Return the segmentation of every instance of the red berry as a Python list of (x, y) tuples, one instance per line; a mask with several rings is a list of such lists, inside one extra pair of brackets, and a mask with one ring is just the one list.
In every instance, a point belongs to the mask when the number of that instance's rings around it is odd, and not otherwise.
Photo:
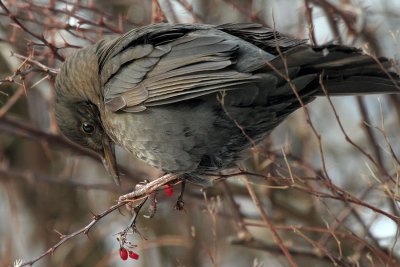
[(128, 252), (125, 248), (121, 247), (119, 252), (121, 259), (125, 261), (126, 259), (127, 261), (128, 256)]
[(135, 260), (138, 260), (139, 259), (139, 255), (136, 253), (132, 251), (129, 251), (129, 257)]
[(164, 190), (165, 194), (169, 197), (173, 195), (173, 189), (172, 185), (170, 185), (168, 184)]

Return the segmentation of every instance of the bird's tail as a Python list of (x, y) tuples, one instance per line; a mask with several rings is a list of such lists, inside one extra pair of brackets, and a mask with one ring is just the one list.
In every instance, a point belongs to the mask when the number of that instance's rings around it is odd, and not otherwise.
[[(314, 74), (321, 74), (324, 89), (331, 95), (352, 95), (375, 94), (400, 94), (400, 80), (399, 75), (392, 70), (393, 62), (385, 58), (378, 58), (365, 54), (359, 49), (343, 46), (333, 45), (314, 47), (304, 45), (292, 49), (284, 53), (283, 57), (278, 57), (269, 63), (279, 70), (286, 68), (299, 68), (296, 72), (296, 77), (307, 76)], [(314, 86), (322, 88), (319, 77), (313, 80)], [(324, 90), (317, 90), (313, 95), (325, 95)]]

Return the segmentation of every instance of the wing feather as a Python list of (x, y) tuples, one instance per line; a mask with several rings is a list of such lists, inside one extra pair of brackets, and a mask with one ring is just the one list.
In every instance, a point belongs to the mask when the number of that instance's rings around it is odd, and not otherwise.
[[(136, 112), (144, 110), (149, 105), (154, 106), (177, 102), (224, 90), (231, 90), (239, 88), (239, 85), (254, 83), (255, 79), (252, 74), (238, 72), (233, 68), (235, 55), (238, 50), (238, 44), (220, 35), (198, 35), (189, 33), (168, 43), (164, 42), (160, 45), (153, 46), (152, 44), (139, 45), (132, 48), (127, 48), (121, 52), (116, 54), (104, 64), (102, 77), (107, 76), (104, 87), (104, 97), (106, 105), (113, 112), (120, 110), (127, 112)], [(132, 51), (135, 55), (129, 55)]]

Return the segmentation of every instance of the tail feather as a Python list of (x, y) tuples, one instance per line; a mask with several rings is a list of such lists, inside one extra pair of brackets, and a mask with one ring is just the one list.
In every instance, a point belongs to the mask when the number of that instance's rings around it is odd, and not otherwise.
[[(387, 79), (378, 77), (368, 76), (351, 76), (348, 78), (343, 80), (335, 79), (332, 80), (328, 79), (324, 81), (323, 85), (329, 95), (336, 96), (355, 95), (378, 94), (400, 94), (400, 85), (399, 81), (393, 81), (388, 78)], [(321, 96), (325, 95), (324, 91), (319, 87), (320, 90), (317, 90), (315, 94), (317, 96)]]
[[(315, 47), (305, 45), (301, 45), (290, 50), (272, 60), (266, 68), (271, 70), (271, 64), (275, 68), (281, 70), (285, 68), (300, 67), (297, 77), (305, 75), (315, 74), (319, 74), (323, 75), (323, 84), (329, 95), (353, 95), (376, 94), (400, 94), (400, 76), (391, 70), (392, 62), (386, 58), (381, 58), (377, 59), (364, 53), (358, 49), (349, 47), (334, 45)], [(318, 96), (325, 95), (318, 82), (314, 81), (313, 84), (317, 84), (317, 90), (314, 95)]]

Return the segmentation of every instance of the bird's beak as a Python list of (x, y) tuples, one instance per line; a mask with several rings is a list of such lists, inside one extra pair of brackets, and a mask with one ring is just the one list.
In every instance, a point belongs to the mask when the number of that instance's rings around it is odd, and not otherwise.
[(108, 172), (113, 178), (117, 186), (118, 185), (119, 187), (120, 183), (119, 172), (118, 172), (115, 153), (115, 148), (113, 143), (110, 139), (106, 134), (104, 134), (102, 140), (103, 153), (102, 158), (103, 163), (105, 167)]

